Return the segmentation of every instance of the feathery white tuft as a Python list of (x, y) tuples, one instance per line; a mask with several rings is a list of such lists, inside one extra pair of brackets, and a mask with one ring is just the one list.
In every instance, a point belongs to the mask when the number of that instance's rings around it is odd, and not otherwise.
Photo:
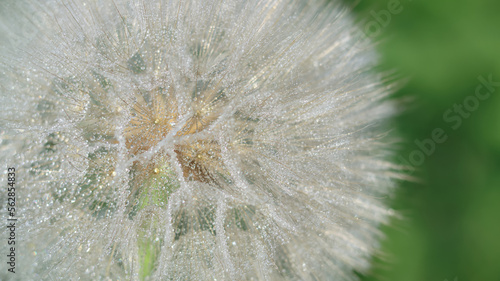
[[(355, 280), (354, 270), (365, 271), (379, 239), (378, 225), (385, 222), (391, 211), (379, 200), (391, 191), (391, 163), (380, 125), (394, 112), (391, 105), (384, 101), (388, 90), (370, 70), (376, 62), (372, 47), (361, 40), (346, 10), (337, 1), (255, 0), (113, 0), (1, 2), (0, 27), (3, 40), (0, 64), (2, 138), (0, 157), (2, 164), (17, 167), (19, 279), (33, 280)], [(0, 276), (6, 276), (6, 263), (2, 261)]]

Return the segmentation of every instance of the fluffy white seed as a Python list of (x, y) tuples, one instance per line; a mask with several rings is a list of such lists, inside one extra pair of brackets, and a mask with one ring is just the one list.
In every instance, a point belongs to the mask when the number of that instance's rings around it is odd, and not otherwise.
[[(354, 280), (353, 270), (367, 270), (369, 257), (377, 246), (378, 225), (385, 222), (390, 212), (379, 199), (391, 192), (391, 165), (388, 161), (388, 145), (381, 141), (381, 123), (394, 112), (391, 105), (383, 101), (389, 91), (369, 69), (376, 63), (372, 48), (361, 39), (348, 14), (336, 1), (264, 0), (114, 0), (1, 2), (0, 33), (3, 39), (0, 62), (1, 162), (17, 168), (18, 225), (19, 277), (31, 280)], [(7, 272), (4, 262), (0, 263), (0, 278)]]

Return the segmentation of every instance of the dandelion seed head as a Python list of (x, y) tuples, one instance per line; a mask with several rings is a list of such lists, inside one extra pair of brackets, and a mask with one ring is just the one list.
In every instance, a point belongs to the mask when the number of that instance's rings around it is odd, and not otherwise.
[(390, 194), (392, 178), (389, 147), (383, 140), (383, 122), (393, 114), (393, 106), (385, 100), (388, 90), (371, 70), (377, 61), (372, 47), (360, 37), (346, 9), (336, 1), (275, 1), (121, 0), (49, 1), (20, 1), (6, 6), (0, 14), (0, 34), (5, 37), (0, 58), (2, 122), (0, 159), (19, 170), (19, 231), (25, 243), (19, 246), (23, 253), (34, 253), (20, 263), (25, 279), (134, 280), (356, 280), (353, 270), (366, 271), (380, 235), (377, 227), (392, 213), (380, 199)]

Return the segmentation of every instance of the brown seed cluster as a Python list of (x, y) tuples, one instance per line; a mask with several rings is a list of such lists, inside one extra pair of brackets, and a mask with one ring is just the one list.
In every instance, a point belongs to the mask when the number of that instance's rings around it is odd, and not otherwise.
[[(138, 94), (132, 107), (132, 116), (125, 130), (126, 146), (132, 155), (137, 155), (146, 151), (155, 146), (168, 135), (175, 126), (179, 119), (178, 106), (173, 89), (157, 88), (150, 92)], [(176, 145), (174, 151), (176, 158), (181, 166), (184, 179), (190, 181), (198, 181), (208, 183), (213, 183), (218, 173), (222, 172), (220, 160), (220, 147), (217, 141), (205, 139), (189, 141), (185, 141)], [(218, 116), (214, 109), (217, 102), (212, 99), (196, 98), (193, 107), (194, 112), (183, 127), (177, 132), (175, 136), (190, 136), (207, 128)], [(142, 170), (142, 176), (150, 176), (159, 172), (158, 166), (163, 164), (155, 162), (151, 163), (135, 165), (136, 170)]]

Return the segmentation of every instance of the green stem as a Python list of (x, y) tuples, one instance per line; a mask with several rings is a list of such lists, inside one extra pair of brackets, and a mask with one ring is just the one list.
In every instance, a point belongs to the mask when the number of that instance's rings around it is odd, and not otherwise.
[[(154, 213), (146, 214), (147, 219), (143, 219), (138, 235), (138, 252), (140, 268), (139, 271), (139, 278), (141, 281), (150, 280), (150, 277), (156, 269), (162, 244), (161, 225)], [(175, 179), (175, 174), (167, 167), (163, 167), (156, 172), (158, 173), (151, 177), (146, 186), (148, 189), (141, 192), (137, 212), (146, 211), (145, 209), (150, 206), (161, 206), (166, 207), (168, 202), (169, 195), (179, 187), (178, 183)]]

